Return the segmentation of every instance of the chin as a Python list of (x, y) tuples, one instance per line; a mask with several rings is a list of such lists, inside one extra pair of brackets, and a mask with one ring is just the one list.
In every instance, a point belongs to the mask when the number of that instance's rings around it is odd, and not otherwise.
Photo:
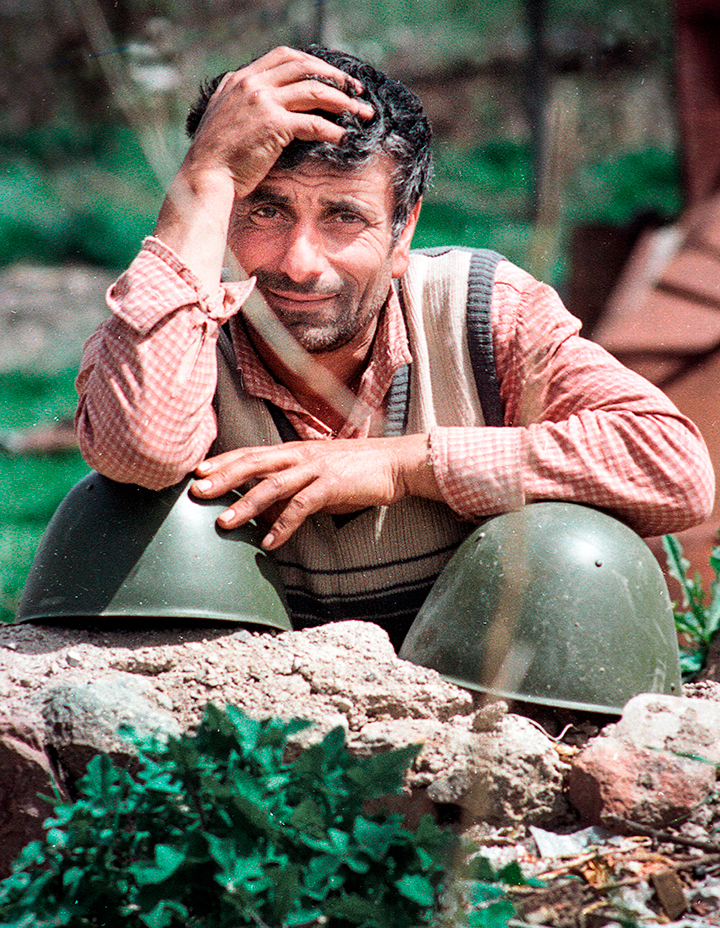
[(340, 349), (350, 342), (354, 336), (353, 335), (345, 336), (336, 332), (330, 332), (323, 330), (312, 330), (303, 332), (293, 332), (294, 336), (301, 346), (310, 354), (317, 354), (331, 352)]

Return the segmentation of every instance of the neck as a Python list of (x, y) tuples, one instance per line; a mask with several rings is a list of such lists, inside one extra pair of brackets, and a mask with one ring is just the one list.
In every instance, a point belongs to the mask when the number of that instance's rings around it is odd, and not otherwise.
[[(326, 425), (334, 432), (338, 432), (344, 423), (347, 416), (315, 389), (310, 381), (285, 361), (261, 335), (246, 321), (246, 332), (258, 355), (276, 380), (288, 389), (301, 406)], [(378, 317), (373, 317), (371, 323), (349, 343), (334, 351), (311, 354), (314, 363), (322, 368), (336, 381), (354, 394), (357, 394), (363, 374), (367, 366), (378, 325)]]

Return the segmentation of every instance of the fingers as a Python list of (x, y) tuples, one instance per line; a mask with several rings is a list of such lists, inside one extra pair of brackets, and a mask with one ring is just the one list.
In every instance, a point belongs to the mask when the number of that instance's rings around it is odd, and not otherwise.
[(311, 55), (288, 48), (279, 48), (244, 68), (226, 75), (216, 92), (216, 97), (238, 91), (252, 100), (267, 91), (272, 91), (274, 99), (292, 113), (320, 109), (334, 113), (351, 112), (365, 119), (372, 118), (374, 111), (372, 106), (358, 97), (364, 88), (361, 83), (344, 72)]
[(226, 74), (210, 100), (183, 167), (197, 188), (208, 186), (199, 181), (209, 176), (214, 183), (216, 170), (231, 181), (235, 196), (246, 196), (267, 175), (282, 151), (295, 138), (305, 141), (341, 144), (347, 128), (337, 125), (331, 116), (347, 113), (361, 119), (372, 119), (374, 108), (358, 96), (363, 90), (362, 84), (342, 71), (309, 54), (280, 47), (240, 70)]
[(263, 548), (270, 550), (282, 545), (308, 517), (324, 508), (327, 495), (314, 473), (295, 467), (287, 478), (282, 474), (272, 474), (251, 489), (236, 503), (218, 517), (218, 523), (224, 528), (231, 529), (261, 515), (279, 503), (285, 503), (262, 543)]
[(317, 109), (339, 114), (349, 111), (364, 119), (370, 119), (374, 114), (374, 109), (368, 102), (354, 96), (349, 96), (343, 91), (332, 85), (308, 77), (298, 82), (278, 89), (277, 95), (278, 100), (290, 111), (305, 111)]
[[(346, 513), (370, 506), (390, 505), (407, 493), (406, 482), (402, 477), (404, 461), (410, 461), (413, 467), (418, 456), (410, 457), (405, 445), (419, 444), (415, 436), (391, 439), (381, 438), (290, 442), (277, 446), (237, 449), (207, 460), (196, 468), (198, 479), (191, 491), (199, 497), (212, 499), (252, 482), (253, 486), (217, 518), (222, 528), (234, 528), (271, 510), (275, 520), (262, 545), (268, 550), (283, 544), (309, 516), (319, 512)], [(419, 435), (420, 463), (424, 464), (427, 457), (425, 436)]]
[(260, 481), (218, 517), (217, 521), (222, 528), (229, 529), (235, 528), (257, 517), (279, 503), (283, 504), (281, 513), (263, 540), (263, 547), (270, 550), (284, 543), (308, 516), (323, 509), (327, 501), (327, 487), (318, 481), (317, 467), (304, 463), (294, 454), (287, 456), (283, 447), (277, 455), (270, 449), (264, 449), (258, 454), (250, 452), (243, 461), (233, 451), (203, 463), (196, 469), (201, 478), (192, 486), (192, 494), (205, 498), (212, 498), (240, 485), (252, 476)]
[(362, 83), (341, 70), (317, 57), (289, 47), (281, 46), (273, 50), (234, 74), (263, 74), (276, 86), (293, 83), (319, 76), (335, 81), (340, 88), (345, 88), (348, 95), (359, 94), (364, 90)]
[(192, 489), (195, 494), (207, 498), (214, 498), (243, 485), (251, 479), (261, 479), (272, 473), (279, 472), (299, 462), (299, 451), (294, 449), (303, 443), (296, 442), (265, 448), (236, 449), (210, 458), (202, 462), (195, 470), (198, 481), (194, 483)]

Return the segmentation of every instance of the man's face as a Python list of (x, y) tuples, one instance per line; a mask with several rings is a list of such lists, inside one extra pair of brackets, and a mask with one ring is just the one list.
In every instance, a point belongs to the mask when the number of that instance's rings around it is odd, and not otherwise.
[(417, 216), (416, 210), (395, 242), (392, 233), (394, 198), (391, 176), (393, 162), (379, 155), (363, 167), (345, 172), (323, 163), (307, 162), (290, 171), (272, 170), (251, 194), (235, 202), (229, 240), (234, 256), (249, 276), (256, 276), (259, 290), (274, 313), (307, 351), (314, 353), (332, 351), (347, 345), (372, 325), (388, 295), (391, 279), (404, 273)]

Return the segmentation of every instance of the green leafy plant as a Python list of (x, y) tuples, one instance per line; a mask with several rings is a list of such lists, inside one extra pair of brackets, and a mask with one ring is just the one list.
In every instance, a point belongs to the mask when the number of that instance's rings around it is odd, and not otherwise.
[(696, 572), (693, 578), (690, 574), (691, 565), (684, 555), (682, 545), (675, 536), (665, 535), (662, 540), (670, 575), (679, 583), (682, 593), (682, 601), (679, 609), (676, 604), (674, 609), (676, 628), (686, 643), (680, 646), (681, 671), (685, 680), (693, 679), (705, 665), (711, 642), (720, 629), (720, 546), (715, 546), (711, 551), (709, 562), (715, 573), (715, 579), (711, 582), (709, 593), (704, 590), (700, 575)]
[[(196, 732), (157, 745), (137, 741), (139, 756), (133, 772), (119, 767), (106, 755), (95, 756), (79, 786), (79, 798), (71, 804), (54, 799), (54, 816), (47, 822), (45, 839), (28, 844), (0, 889), (0, 923), (8, 928), (121, 926), (229, 928), (284, 926), (370, 926), (400, 928), (428, 924), (437, 910), (457, 842), (427, 815), (413, 832), (378, 799), (398, 790), (417, 745), (370, 757), (353, 757), (346, 749), (343, 729), (336, 729), (291, 761), (286, 761), (288, 739), (311, 723), (302, 721), (252, 720), (234, 706), (221, 710), (210, 703)], [(509, 910), (502, 888), (478, 890), (470, 903), (481, 903), (472, 925), (501, 925)]]
[(487, 859), (480, 854), (469, 855), (465, 862), (458, 865), (452, 879), (446, 887), (442, 901), (443, 907), (437, 918), (437, 928), (509, 928), (515, 915), (515, 909), (509, 897), (508, 888), (531, 885), (540, 887), (540, 882), (534, 879), (529, 880), (524, 877), (517, 862), (512, 862), (496, 872)]

